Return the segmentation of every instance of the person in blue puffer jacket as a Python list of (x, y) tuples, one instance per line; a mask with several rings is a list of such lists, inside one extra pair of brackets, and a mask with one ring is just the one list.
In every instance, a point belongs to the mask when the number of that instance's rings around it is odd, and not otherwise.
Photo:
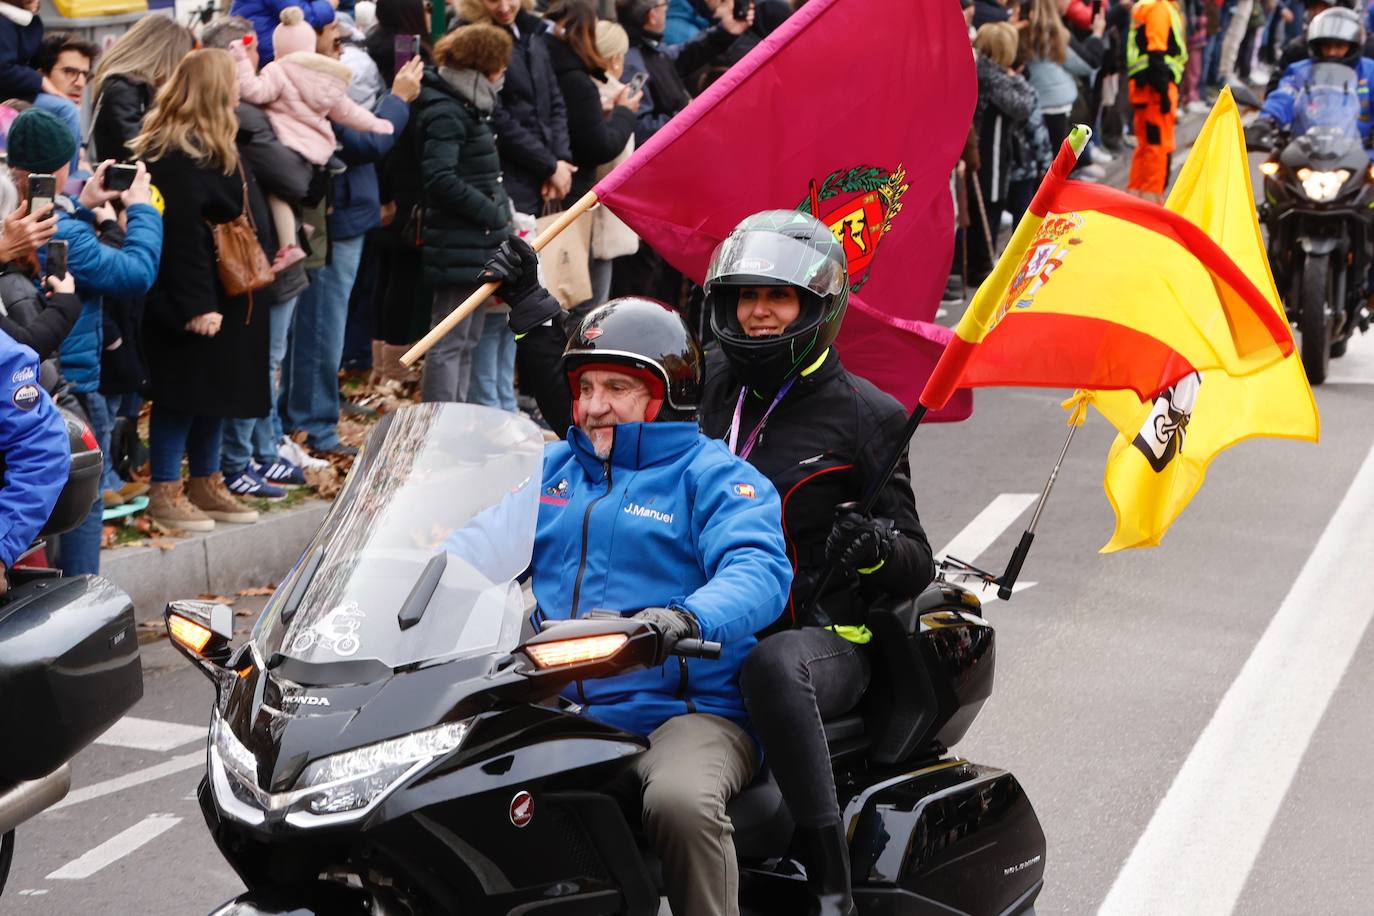
[(340, 5), (338, 0), (234, 0), (228, 15), (246, 18), (253, 24), (258, 41), (259, 66), (264, 66), (274, 59), (273, 31), (280, 22), (280, 13), (288, 7), (295, 6), (301, 8), (305, 22), (318, 31), (334, 21), (336, 8)]
[[(60, 347), (61, 370), (81, 404), (102, 452), (108, 449), (112, 423), (103, 397), (97, 396), (104, 345), (102, 296), (138, 297), (146, 294), (157, 277), (162, 243), (162, 223), (159, 211), (151, 204), (151, 187), (145, 170), (141, 167), (131, 189), (123, 192), (110, 192), (103, 187), (104, 173), (112, 162), (105, 162), (85, 184), (77, 202), (59, 194), (56, 203), (58, 226), (54, 239), (68, 243), (68, 268), (82, 302), (81, 314)], [(65, 185), (76, 144), (67, 126), (50, 112), (35, 108), (19, 114), (8, 133), (8, 160), (17, 187), (26, 195), (28, 174), (53, 174), (58, 190)], [(97, 499), (86, 522), (61, 537), (61, 565), (66, 576), (98, 572), (102, 505)], [(120, 197), (126, 206), (127, 232), (123, 249), (103, 245), (96, 234), (94, 208)]]
[(582, 706), (582, 714), (649, 739), (649, 750), (630, 761), (624, 777), (639, 786), (646, 832), (662, 858), (669, 902), (679, 916), (737, 912), (738, 873), (725, 804), (754, 779), (760, 755), (746, 728), (746, 713), (738, 682), (740, 665), (756, 643), (754, 635), (781, 615), (793, 576), (782, 537), (779, 496), (765, 476), (700, 431), (695, 420), (702, 370), (701, 353), (679, 315), (651, 298), (615, 299), (590, 313), (567, 344), (562, 364), (574, 397), (574, 425), (565, 440), (547, 445), (532, 568), (533, 591), (538, 604), (532, 620), (541, 625), (606, 610), (643, 619), (671, 638), (704, 638), (724, 645), (719, 660), (670, 658), (658, 668), (570, 685), (564, 696)]
[(44, 525), (66, 482), (70, 463), (69, 443), (65, 424), (48, 394), (39, 384), (39, 360), (36, 354), (0, 330), (0, 596), (7, 590), (6, 573)]

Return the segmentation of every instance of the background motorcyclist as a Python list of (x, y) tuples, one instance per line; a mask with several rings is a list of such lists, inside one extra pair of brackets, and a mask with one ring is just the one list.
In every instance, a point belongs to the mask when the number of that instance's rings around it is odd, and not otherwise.
[[(885, 460), (899, 444), (906, 414), (899, 402), (846, 370), (833, 346), (848, 303), (849, 281), (845, 253), (829, 228), (810, 215), (793, 211), (766, 211), (744, 219), (714, 253), (706, 282), (707, 307), (719, 345), (708, 353), (700, 413), (702, 432), (727, 440), (730, 449), (760, 470), (782, 495), (783, 532), (795, 573), (787, 610), (774, 635), (765, 638), (746, 662), (742, 682), (751, 716), (771, 768), (802, 835), (812, 889), (830, 914), (851, 908), (848, 852), (821, 720), (854, 708), (866, 688), (870, 674), (867, 659), (856, 647), (870, 638), (863, 626), (867, 607), (881, 595), (915, 596), (935, 575), (931, 550), (917, 515), (906, 457), (881, 492), (871, 519), (842, 507), (860, 501)], [(511, 327), (520, 337), (518, 356), (521, 376), (534, 381), (541, 409), (554, 428), (566, 428), (566, 394), (561, 399), (550, 366), (564, 335), (560, 308), (536, 281), (537, 256), (522, 242), (512, 239), (489, 264), (486, 278), (504, 282), (501, 294), (511, 305)], [(842, 574), (833, 576), (821, 603), (836, 631), (820, 628), (804, 616), (828, 555), (838, 560)]]
[(1298, 97), (1308, 85), (1314, 63), (1342, 64), (1356, 70), (1359, 85), (1350, 88), (1358, 95), (1360, 111), (1358, 127), (1362, 139), (1368, 144), (1374, 119), (1374, 111), (1371, 107), (1370, 84), (1374, 82), (1374, 60), (1364, 56), (1365, 31), (1359, 18), (1353, 11), (1343, 8), (1333, 8), (1316, 15), (1308, 25), (1306, 44), (1312, 57), (1298, 61), (1287, 68), (1275, 90), (1269, 93), (1259, 114), (1247, 130), (1247, 141), (1268, 146), (1275, 133), (1290, 126), (1295, 116)]
[(724, 643), (719, 660), (672, 658), (647, 671), (576, 683), (564, 692), (587, 715), (649, 738), (650, 748), (630, 762), (624, 777), (641, 800), (645, 830), (664, 863), (665, 886), (674, 913), (684, 916), (738, 913), (738, 873), (726, 803), (753, 780), (759, 755), (744, 727), (747, 712), (738, 685), (740, 665), (755, 643), (754, 634), (781, 614), (792, 578), (778, 521), (781, 501), (764, 476), (699, 431), (695, 419), (701, 384), (701, 353), (682, 320), (668, 306), (650, 299), (616, 299), (591, 312), (566, 346), (562, 367), (576, 422), (566, 441), (547, 446), (532, 567), (537, 623), (583, 616), (593, 609), (610, 609), (648, 620), (670, 639), (701, 638)]
[[(1309, 52), (1306, 28), (1316, 16), (1334, 7), (1354, 10), (1356, 5), (1355, 0), (1338, 0), (1334, 3), (1323, 0), (1309, 0), (1304, 5), (1305, 20), (1303, 34), (1286, 45), (1270, 74), (1266, 89), (1266, 94), (1271, 93), (1277, 88), (1288, 67), (1298, 62), (1309, 58)], [(1367, 35), (1365, 39), (1363, 56), (1374, 58), (1374, 39)]]
[(39, 360), (34, 352), (0, 330), (0, 596), (7, 590), (6, 574), (19, 555), (24, 552), (47, 520), (67, 478), (70, 461), (70, 452), (66, 427), (51, 399), (39, 382)]

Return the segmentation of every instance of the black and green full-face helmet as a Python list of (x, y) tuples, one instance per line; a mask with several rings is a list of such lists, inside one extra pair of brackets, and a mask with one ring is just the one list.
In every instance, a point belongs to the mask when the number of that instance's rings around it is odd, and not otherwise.
[[(704, 287), (713, 332), (737, 377), (745, 384), (758, 390), (774, 391), (814, 362), (835, 341), (847, 306), (849, 290), (847, 259), (842, 246), (828, 227), (810, 214), (789, 210), (771, 210), (753, 214), (738, 224), (713, 253)], [(741, 287), (788, 285), (796, 290), (802, 306), (798, 318), (779, 334), (750, 338), (739, 324), (737, 309)]]

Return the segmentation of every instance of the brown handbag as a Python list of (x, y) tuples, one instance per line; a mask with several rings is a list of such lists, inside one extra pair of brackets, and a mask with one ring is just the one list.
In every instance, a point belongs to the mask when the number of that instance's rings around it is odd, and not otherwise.
[(243, 209), (240, 215), (229, 222), (210, 225), (215, 248), (219, 280), (228, 296), (237, 297), (265, 288), (275, 282), (275, 275), (258, 239), (249, 204), (246, 179), (241, 164), (239, 173), (243, 188)]

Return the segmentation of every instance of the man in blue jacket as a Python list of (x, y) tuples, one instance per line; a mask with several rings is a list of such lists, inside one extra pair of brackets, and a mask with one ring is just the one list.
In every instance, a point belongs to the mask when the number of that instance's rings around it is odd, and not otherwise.
[(51, 399), (39, 382), (39, 359), (34, 352), (0, 330), (0, 596), (7, 590), (6, 572), (27, 548), (47, 519), (67, 479), (70, 457), (66, 427)]
[(532, 572), (536, 624), (584, 616), (595, 608), (643, 618), (672, 638), (701, 638), (723, 643), (719, 660), (671, 658), (657, 669), (578, 683), (565, 692), (585, 715), (649, 738), (650, 748), (634, 760), (629, 773), (640, 785), (645, 830), (662, 858), (669, 900), (677, 916), (738, 913), (738, 875), (726, 803), (755, 777), (759, 754), (745, 728), (746, 712), (738, 685), (739, 669), (758, 632), (781, 615), (792, 578), (781, 531), (779, 495), (765, 477), (698, 429), (695, 416), (701, 381), (701, 353), (682, 320), (668, 306), (651, 299), (615, 299), (590, 314), (569, 342), (562, 362), (573, 395), (575, 424), (565, 440), (547, 446)]
[[(112, 422), (103, 397), (98, 394), (103, 340), (102, 296), (140, 297), (146, 294), (157, 278), (162, 242), (162, 223), (159, 211), (153, 206), (150, 181), (141, 164), (132, 186), (125, 192), (108, 191), (102, 184), (108, 161), (85, 183), (77, 202), (59, 194), (56, 200), (58, 223), (55, 238), (68, 244), (68, 268), (82, 302), (82, 312), (59, 349), (62, 372), (81, 404), (102, 451), (108, 450)], [(21, 113), (12, 123), (8, 137), (8, 162), (17, 188), (26, 196), (28, 174), (52, 174), (59, 190), (65, 185), (76, 143), (67, 127), (50, 112), (34, 108)], [(85, 523), (61, 537), (61, 567), (66, 575), (99, 572), (102, 502), (97, 498)], [(126, 208), (127, 230), (123, 249), (103, 245), (96, 234), (94, 208), (120, 197)]]
[[(367, 232), (380, 225), (380, 195), (376, 165), (388, 154), (408, 123), (411, 102), (419, 95), (423, 62), (417, 57), (396, 73), (391, 92), (381, 99), (376, 114), (392, 123), (393, 134), (364, 133), (336, 124), (332, 126), (339, 145), (337, 154), (348, 169), (332, 179), (331, 207), (327, 224), (328, 264), (313, 273), (310, 284), (297, 301), (291, 338), (283, 368), (282, 420), (286, 432), (306, 431), (309, 448), (326, 453), (353, 453), (353, 448), (340, 442), (337, 429), (340, 408), (338, 374), (343, 357), (349, 300), (359, 269)], [(340, 57), (340, 46), (326, 46), (322, 40), (318, 52)]]

